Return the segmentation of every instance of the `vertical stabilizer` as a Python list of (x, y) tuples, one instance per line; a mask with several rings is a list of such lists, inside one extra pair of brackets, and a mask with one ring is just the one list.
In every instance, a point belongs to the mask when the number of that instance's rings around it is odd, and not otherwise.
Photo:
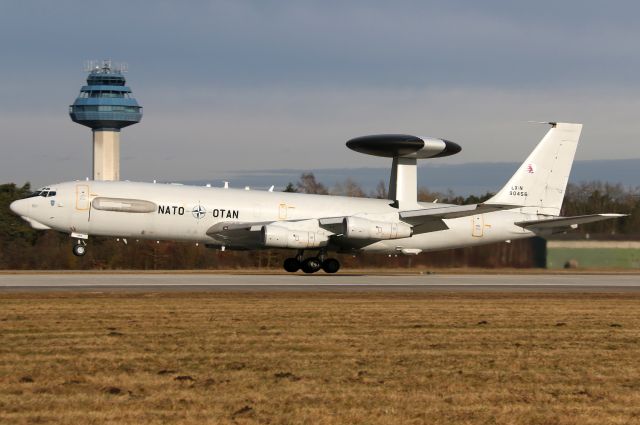
[(550, 123), (552, 127), (508, 182), (496, 195), (485, 203), (490, 204), (518, 205), (522, 207), (523, 212), (559, 216), (569, 176), (583, 124), (561, 123)]

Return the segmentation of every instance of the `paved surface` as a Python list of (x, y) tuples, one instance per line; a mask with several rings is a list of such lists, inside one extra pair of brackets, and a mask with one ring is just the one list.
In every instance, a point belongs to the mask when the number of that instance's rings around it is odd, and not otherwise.
[(322, 274), (306, 275), (300, 274), (264, 275), (212, 274), (149, 274), (47, 273), (35, 274), (0, 274), (0, 292), (65, 291), (214, 291), (242, 291), (246, 292), (263, 291), (330, 291), (417, 292), (440, 291), (455, 292), (484, 291), (517, 292), (533, 291), (541, 292), (640, 292), (640, 275), (545, 275), (438, 275), (434, 274), (416, 275), (330, 275)]

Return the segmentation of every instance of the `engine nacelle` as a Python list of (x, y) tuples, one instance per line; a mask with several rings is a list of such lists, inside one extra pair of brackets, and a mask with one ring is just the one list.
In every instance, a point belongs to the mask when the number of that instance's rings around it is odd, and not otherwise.
[(301, 249), (322, 247), (327, 245), (329, 239), (327, 234), (320, 232), (304, 230), (290, 229), (282, 226), (274, 225), (264, 225), (262, 228), (262, 240), (264, 245), (268, 247), (281, 248), (294, 248)]
[(343, 221), (343, 233), (347, 238), (360, 239), (397, 239), (410, 237), (413, 232), (411, 226), (402, 222), (378, 222), (359, 217), (346, 217)]

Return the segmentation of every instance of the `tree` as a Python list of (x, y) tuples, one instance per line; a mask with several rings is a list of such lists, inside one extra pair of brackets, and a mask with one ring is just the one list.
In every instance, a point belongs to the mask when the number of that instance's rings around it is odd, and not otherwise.
[(295, 193), (298, 191), (295, 185), (291, 182), (289, 182), (283, 191), (284, 192)]
[(374, 197), (378, 199), (387, 199), (388, 197), (388, 193), (385, 182), (381, 179), (376, 187), (375, 194), (371, 197)]
[(322, 183), (317, 182), (313, 173), (303, 173), (300, 178), (297, 184), (297, 191), (302, 193), (313, 194), (320, 194), (325, 195), (329, 193)]
[(22, 187), (18, 187), (13, 183), (0, 185), (0, 239), (11, 241), (17, 239), (27, 240), (32, 244), (35, 240), (37, 232), (33, 229), (24, 221), (11, 212), (9, 206), (13, 201), (24, 198), (31, 193), (30, 183), (26, 182)]
[(349, 178), (348, 178), (342, 183), (337, 183), (332, 189), (331, 194), (334, 195), (346, 196), (355, 197), (366, 197), (365, 193), (362, 189), (356, 182)]

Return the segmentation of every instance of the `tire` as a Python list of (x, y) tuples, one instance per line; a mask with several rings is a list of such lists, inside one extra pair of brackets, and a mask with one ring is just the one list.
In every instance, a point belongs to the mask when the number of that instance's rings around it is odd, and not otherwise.
[(77, 244), (73, 246), (72, 250), (74, 255), (80, 257), (84, 256), (85, 255), (87, 250), (85, 245), (81, 244)]
[(285, 270), (286, 271), (292, 273), (296, 272), (300, 269), (301, 265), (299, 261), (295, 258), (288, 258), (284, 260), (283, 266)]
[(322, 264), (322, 269), (327, 273), (328, 273), (332, 274), (337, 272), (340, 268), (340, 264), (338, 260), (331, 258), (325, 260)]
[(302, 266), (301, 267), (304, 273), (314, 273), (318, 271), (321, 267), (320, 261), (317, 258), (313, 257), (307, 259), (302, 262)]

